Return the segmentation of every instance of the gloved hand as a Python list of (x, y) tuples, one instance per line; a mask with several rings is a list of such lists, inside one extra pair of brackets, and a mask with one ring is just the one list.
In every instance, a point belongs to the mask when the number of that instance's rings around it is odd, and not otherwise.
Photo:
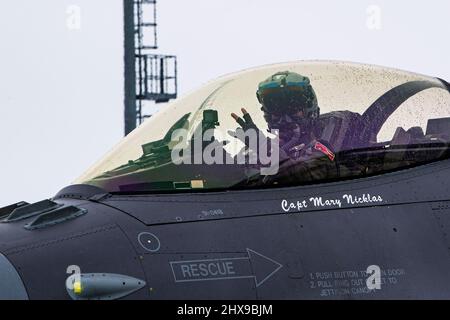
[(257, 131), (258, 132), (259, 130), (253, 121), (250, 115), (246, 110), (245, 108), (241, 108), (241, 110), (243, 114), (243, 119), (234, 113), (231, 113), (231, 115), (241, 127), (244, 131), (248, 130), (249, 129), (253, 129)]
[(242, 141), (248, 149), (250, 144), (248, 140), (249, 134), (247, 136), (246, 133), (249, 129), (254, 130), (255, 136), (259, 146), (259, 140), (260, 130), (253, 121), (250, 115), (245, 108), (241, 108), (243, 115), (243, 119), (234, 113), (231, 113), (231, 115), (236, 121), (240, 125), (235, 131), (229, 130), (228, 134)]

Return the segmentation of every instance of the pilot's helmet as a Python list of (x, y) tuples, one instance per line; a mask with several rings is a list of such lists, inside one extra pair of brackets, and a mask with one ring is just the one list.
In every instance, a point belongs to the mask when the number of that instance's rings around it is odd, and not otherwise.
[(287, 115), (294, 118), (301, 111), (303, 111), (302, 118), (310, 119), (317, 118), (320, 112), (315, 92), (310, 83), (310, 79), (297, 73), (285, 71), (276, 73), (265, 80), (259, 83), (257, 94), (258, 101), (261, 103), (265, 118), (269, 123), (272, 116), (283, 116)]

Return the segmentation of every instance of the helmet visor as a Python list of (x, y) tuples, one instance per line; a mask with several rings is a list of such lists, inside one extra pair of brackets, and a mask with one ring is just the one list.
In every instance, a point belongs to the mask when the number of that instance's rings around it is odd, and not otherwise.
[(302, 90), (294, 89), (283, 89), (279, 90), (267, 90), (262, 93), (262, 106), (263, 111), (269, 113), (269, 114), (280, 115), (288, 114), (291, 115), (298, 113), (300, 111), (304, 111), (310, 106), (311, 102), (303, 93)]

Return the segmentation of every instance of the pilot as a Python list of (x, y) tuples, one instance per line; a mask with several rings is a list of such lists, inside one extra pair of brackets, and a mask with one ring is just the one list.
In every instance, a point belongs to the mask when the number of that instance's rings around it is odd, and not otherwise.
[[(293, 72), (278, 72), (260, 83), (256, 94), (268, 126), (269, 131), (278, 130), (279, 146), (279, 169), (276, 175), (264, 177), (264, 183), (281, 183), (286, 184), (334, 178), (338, 176), (338, 169), (335, 152), (332, 143), (333, 139), (323, 139), (323, 133), (330, 123), (330, 116), (326, 117), (322, 122), (320, 118), (320, 110), (315, 92), (310, 83), (309, 78)], [(242, 118), (234, 113), (230, 114), (243, 130), (254, 129), (259, 131), (248, 112), (242, 107)]]

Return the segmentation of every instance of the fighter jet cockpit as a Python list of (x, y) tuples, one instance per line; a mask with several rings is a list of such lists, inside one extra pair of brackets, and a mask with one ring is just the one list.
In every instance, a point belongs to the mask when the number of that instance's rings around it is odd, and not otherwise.
[(294, 186), (333, 182), (384, 174), (446, 159), (450, 157), (450, 103), (449, 84), (443, 80), (412, 73), (376, 66), (338, 62), (296, 62), (259, 67), (225, 76), (211, 82), (162, 108), (124, 139), (102, 159), (83, 174), (76, 182), (97, 186), (111, 193), (184, 192)]

